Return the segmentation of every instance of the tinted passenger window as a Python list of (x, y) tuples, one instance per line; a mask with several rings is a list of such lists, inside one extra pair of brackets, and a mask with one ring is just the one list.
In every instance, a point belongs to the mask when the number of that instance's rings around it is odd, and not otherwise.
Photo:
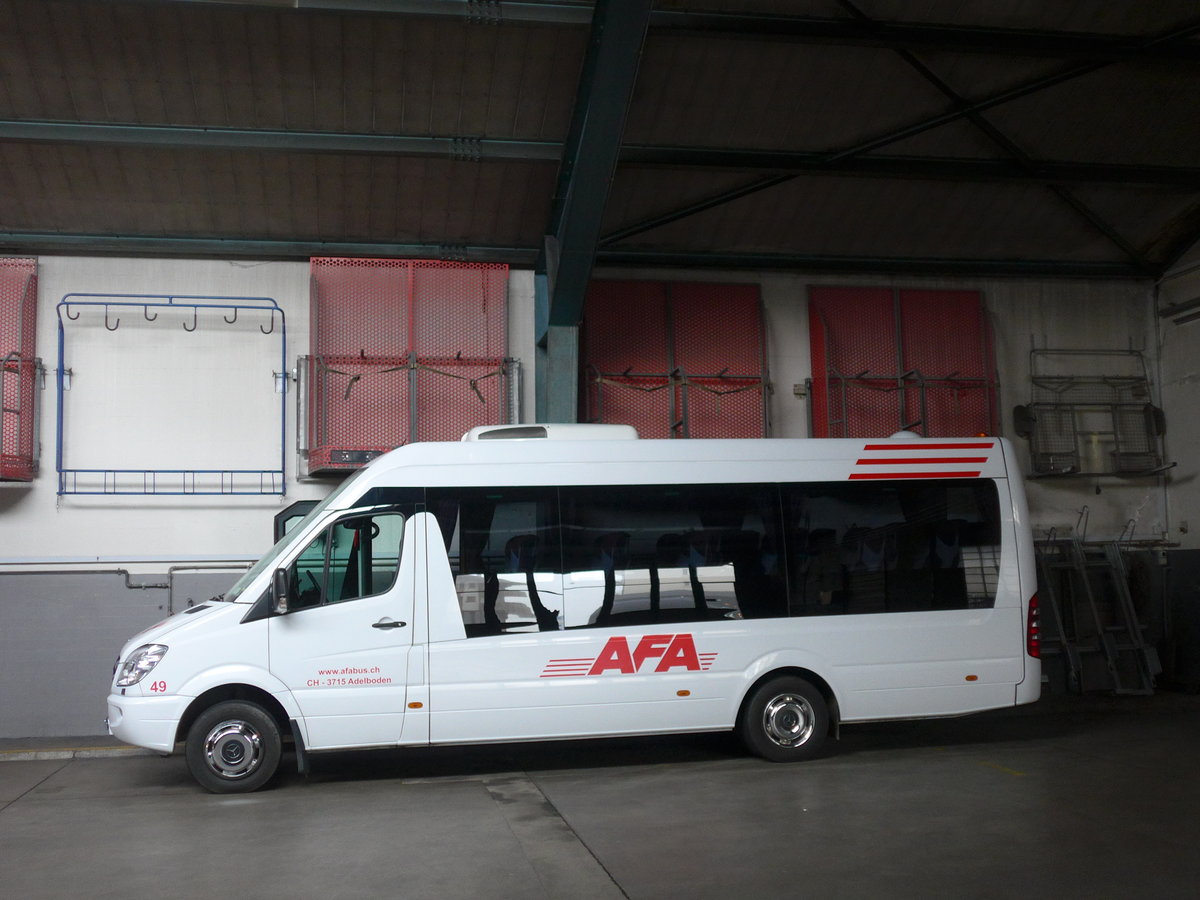
[(468, 637), (537, 631), (549, 631), (561, 628), (562, 594), (561, 559), (558, 541), (557, 491), (550, 488), (474, 489), (428, 489), (427, 507), (436, 516), (447, 550)]
[(778, 536), (778, 498), (775, 486), (746, 485), (656, 486), (565, 487), (561, 491), (564, 571), (563, 584), (564, 623), (567, 628), (651, 624), (686, 621), (735, 619), (786, 614), (785, 588)]
[(784, 489), (784, 507), (789, 536), (788, 557), (791, 615), (893, 612), (991, 607), (995, 601), (1000, 558), (999, 508), (996, 485), (988, 480), (922, 480), (907, 482), (814, 483), (789, 486)]

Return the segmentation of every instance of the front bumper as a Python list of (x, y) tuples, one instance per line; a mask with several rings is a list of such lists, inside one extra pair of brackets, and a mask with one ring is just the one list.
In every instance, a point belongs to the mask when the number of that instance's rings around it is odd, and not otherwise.
[(110, 694), (107, 701), (108, 713), (107, 722), (109, 733), (126, 743), (164, 753), (172, 753), (178, 725), (192, 698), (179, 696), (153, 697), (140, 697), (116, 694)]

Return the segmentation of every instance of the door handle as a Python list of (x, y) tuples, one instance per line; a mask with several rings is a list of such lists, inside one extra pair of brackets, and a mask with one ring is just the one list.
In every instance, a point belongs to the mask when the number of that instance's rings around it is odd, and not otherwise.
[(387, 617), (385, 617), (371, 626), (371, 627), (379, 629), (391, 629), (404, 627), (408, 624), (406, 622), (393, 620)]

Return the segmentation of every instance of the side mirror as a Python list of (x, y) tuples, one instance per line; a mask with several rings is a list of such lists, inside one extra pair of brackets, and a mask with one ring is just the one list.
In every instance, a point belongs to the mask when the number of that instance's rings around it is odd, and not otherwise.
[(274, 570), (272, 581), (271, 594), (271, 609), (274, 614), (283, 615), (289, 611), (288, 605), (290, 593), (290, 578), (287, 570), (283, 568)]

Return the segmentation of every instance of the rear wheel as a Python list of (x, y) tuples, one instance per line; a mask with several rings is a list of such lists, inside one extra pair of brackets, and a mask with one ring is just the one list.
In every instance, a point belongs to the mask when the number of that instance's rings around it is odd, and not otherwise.
[(190, 772), (201, 786), (212, 793), (237, 793), (254, 791), (266, 784), (276, 772), (281, 754), (281, 739), (277, 724), (268, 712), (256, 704), (243, 701), (224, 701), (211, 707), (199, 716), (190, 728), (186, 742), (186, 758)]
[(741, 738), (751, 752), (772, 761), (783, 762), (811, 759), (822, 752), (829, 730), (829, 711), (823, 696), (811, 683), (797, 676), (780, 676), (762, 684), (747, 698), (739, 725)]

